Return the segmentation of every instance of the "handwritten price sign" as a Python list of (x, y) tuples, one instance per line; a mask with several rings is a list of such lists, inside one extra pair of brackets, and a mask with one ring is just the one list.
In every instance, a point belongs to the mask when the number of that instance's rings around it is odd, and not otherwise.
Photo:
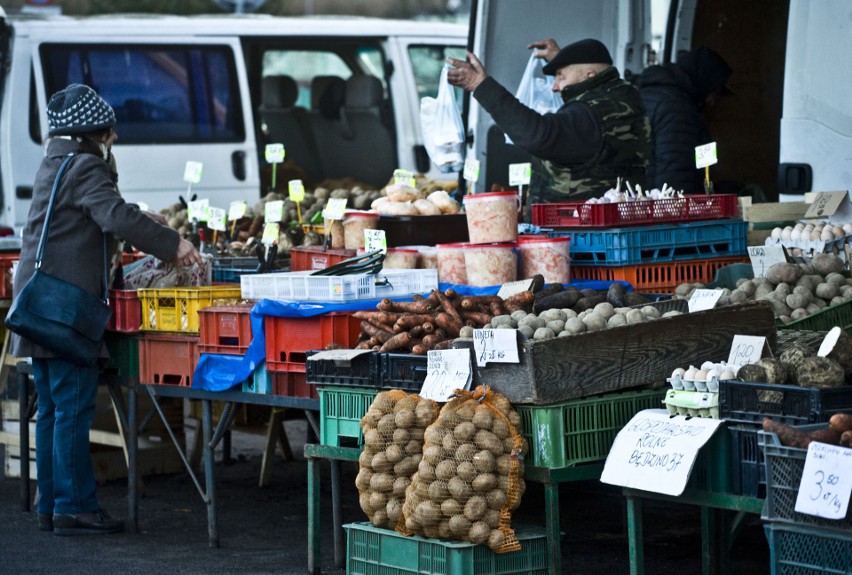
[(723, 294), (723, 290), (719, 289), (695, 289), (692, 295), (688, 301), (688, 308), (690, 313), (700, 311), (708, 310), (714, 308), (716, 304)]
[(830, 519), (842, 519), (846, 517), (852, 486), (852, 449), (812, 441), (809, 445), (795, 507), (798, 512)]
[(756, 336), (751, 336), (735, 335), (729, 355), (727, 363), (741, 366), (758, 361), (763, 355), (763, 351), (766, 344), (766, 337)]
[(470, 353), (468, 349), (452, 349), (450, 350), (430, 350), (427, 355), (427, 376), (421, 389), (419, 396), (441, 402), (446, 402), (452, 397), (456, 389), (469, 389), (472, 377), (470, 361)]
[(508, 329), (474, 329), (474, 349), (478, 367), (484, 366), (488, 363), (519, 363), (516, 330)]
[(750, 246), (747, 248), (755, 277), (765, 277), (767, 271), (770, 266), (776, 263), (786, 263), (786, 258), (783, 246), (779, 245), (756, 246)]

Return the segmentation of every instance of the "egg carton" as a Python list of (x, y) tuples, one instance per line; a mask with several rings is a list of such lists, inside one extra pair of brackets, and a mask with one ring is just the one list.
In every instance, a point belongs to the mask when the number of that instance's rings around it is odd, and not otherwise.
[(664, 401), (667, 410), (670, 415), (676, 415), (720, 419), (719, 404), (719, 393), (704, 391), (691, 391), (671, 389), (667, 391)]
[(706, 361), (698, 368), (691, 366), (687, 369), (679, 368), (675, 369), (670, 377), (665, 379), (675, 391), (691, 391), (718, 393), (719, 389), (719, 380), (724, 379), (733, 379), (739, 367), (732, 365), (728, 365), (724, 361), (717, 363)]
[(819, 253), (834, 254), (846, 263), (847, 260), (845, 246), (852, 243), (852, 235), (846, 235), (846, 236), (827, 241), (821, 240), (808, 240), (800, 239), (798, 240), (775, 238), (770, 237), (765, 240), (765, 245), (769, 246), (780, 245), (792, 253), (792, 250), (801, 250), (801, 255), (791, 254), (807, 264), (807, 258)]

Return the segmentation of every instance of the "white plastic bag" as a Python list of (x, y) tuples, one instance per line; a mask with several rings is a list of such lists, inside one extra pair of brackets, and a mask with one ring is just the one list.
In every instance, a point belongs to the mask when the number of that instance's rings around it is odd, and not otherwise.
[(448, 65), (444, 65), (439, 82), (437, 98), (426, 97), (422, 98), (420, 107), (421, 127), (424, 140), (424, 145), (429, 156), (440, 172), (447, 173), (461, 170), (464, 163), (464, 130), (461, 117), (457, 107), (452, 86), (447, 82)]
[[(542, 115), (558, 110), (563, 104), (561, 97), (558, 93), (552, 91), (553, 77), (544, 74), (543, 69), (545, 62), (542, 58), (536, 58), (533, 51), (520, 82), (515, 96), (521, 103)], [(506, 143), (511, 144), (511, 140), (507, 134), (505, 138)]]

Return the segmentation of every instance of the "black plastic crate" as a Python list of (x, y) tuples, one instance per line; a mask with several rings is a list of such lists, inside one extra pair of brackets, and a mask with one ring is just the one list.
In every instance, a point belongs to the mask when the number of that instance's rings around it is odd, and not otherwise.
[(734, 494), (751, 497), (765, 498), (766, 486), (766, 471), (762, 449), (758, 443), (757, 436), (758, 427), (747, 425), (733, 425), (728, 428), (731, 435), (732, 460), (733, 464), (732, 475), (732, 489)]
[(390, 353), (381, 353), (380, 357), (381, 375), (381, 387), (385, 389), (401, 389), (414, 392), (420, 391), (427, 375), (427, 357), (423, 355), (397, 354)]
[[(348, 362), (329, 360), (306, 360), (306, 383), (316, 385), (328, 385), (366, 387), (380, 388), (381, 380), (379, 376), (378, 354), (374, 351), (357, 356)], [(306, 359), (320, 352), (318, 350), (306, 351)]]
[(770, 417), (775, 420), (792, 425), (799, 425), (828, 421), (833, 414), (852, 410), (852, 385), (835, 388), (819, 388), (744, 382), (733, 380), (720, 381), (719, 396), (720, 417), (730, 422), (761, 424), (764, 417)]

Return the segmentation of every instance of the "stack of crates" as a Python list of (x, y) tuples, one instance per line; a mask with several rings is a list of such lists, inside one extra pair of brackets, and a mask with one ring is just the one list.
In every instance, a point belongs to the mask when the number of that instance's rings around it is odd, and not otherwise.
[[(852, 505), (848, 506), (845, 518), (830, 519), (795, 511), (796, 502), (802, 480), (808, 449), (783, 446), (776, 434), (758, 430), (758, 442), (765, 458), (766, 474), (766, 500), (762, 514), (765, 533), (769, 544), (771, 575), (793, 573), (820, 573), (843, 574), (852, 573)], [(803, 432), (825, 427), (825, 423), (798, 426)], [(830, 489), (829, 483), (824, 483), (826, 489)]]
[(533, 205), (533, 224), (549, 230), (550, 237), (570, 236), (572, 278), (582, 280), (627, 281), (638, 291), (646, 293), (671, 293), (681, 283), (712, 282), (717, 270), (734, 263), (747, 262), (747, 223), (737, 218), (737, 196), (730, 193), (711, 196), (695, 196), (606, 204), (562, 203)]

